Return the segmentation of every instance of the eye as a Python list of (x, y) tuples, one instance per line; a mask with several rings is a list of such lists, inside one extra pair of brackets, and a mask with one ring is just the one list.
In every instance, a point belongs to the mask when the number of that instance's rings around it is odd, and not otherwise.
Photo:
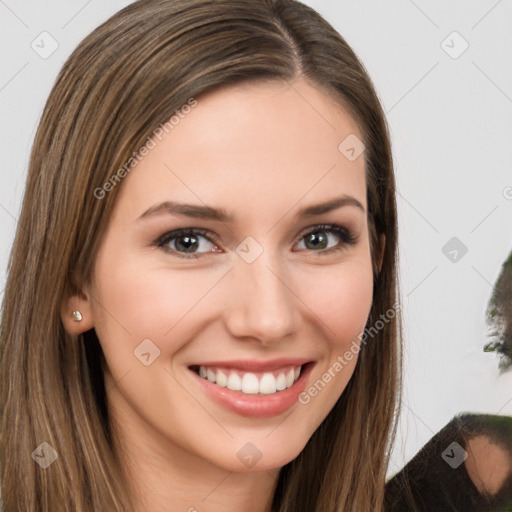
[[(188, 228), (172, 231), (167, 233), (162, 236), (156, 241), (156, 245), (165, 251), (182, 258), (198, 258), (205, 253), (211, 253), (222, 252), (215, 244), (215, 236), (209, 232), (205, 230), (197, 228)], [(357, 237), (347, 228), (334, 224), (324, 224), (315, 226), (299, 236), (299, 243), (304, 242), (307, 249), (311, 249), (320, 255), (326, 254), (348, 248), (347, 245), (354, 245), (357, 241)], [(326, 248), (328, 241), (327, 233), (334, 235), (342, 241), (342, 242)], [(209, 243), (213, 248), (208, 248)], [(201, 243), (201, 239), (206, 241)], [(196, 251), (202, 248), (202, 251)]]
[[(207, 241), (206, 245), (211, 244), (216, 247), (210, 239), (207, 231), (196, 228), (189, 228), (185, 229), (180, 229), (165, 234), (157, 241), (157, 245), (166, 251), (178, 255), (179, 257), (192, 258), (198, 258), (199, 256), (193, 252), (197, 249), (205, 245), (200, 243), (200, 239), (202, 238)], [(201, 252), (219, 252), (212, 249), (207, 249)], [(180, 253), (182, 249), (185, 253)]]
[[(313, 251), (321, 254), (326, 254), (338, 251), (346, 248), (347, 245), (354, 245), (357, 241), (357, 237), (347, 228), (334, 224), (326, 224), (315, 226), (301, 235), (301, 243), (303, 239), (306, 247), (306, 248), (321, 249)], [(328, 233), (336, 235), (342, 242), (326, 248), (328, 241), (328, 236), (324, 235)]]

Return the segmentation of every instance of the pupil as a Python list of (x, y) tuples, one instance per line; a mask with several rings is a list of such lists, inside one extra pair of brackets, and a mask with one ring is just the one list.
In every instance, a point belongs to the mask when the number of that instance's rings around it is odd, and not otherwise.
[(187, 236), (182, 236), (177, 239), (177, 241), (180, 240), (185, 240), (185, 243), (177, 243), (177, 245), (181, 245), (185, 250), (187, 252), (193, 252), (193, 248), (197, 248), (197, 240), (195, 237), (186, 235)]
[[(313, 233), (307, 237), (306, 244), (307, 247), (309, 243), (313, 243), (312, 247), (315, 248), (319, 246), (320, 245), (323, 249), (325, 246), (325, 242), (326, 244), (327, 239), (326, 237), (322, 235), (318, 236), (317, 234)], [(320, 240), (320, 241), (315, 243), (314, 240), (316, 238)]]

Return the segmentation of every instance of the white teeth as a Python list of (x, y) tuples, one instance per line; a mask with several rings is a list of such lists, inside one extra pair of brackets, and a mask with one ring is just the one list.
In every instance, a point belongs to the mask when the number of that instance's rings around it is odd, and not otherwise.
[(257, 376), (252, 373), (244, 373), (242, 380), (242, 392), (248, 394), (257, 394), (259, 391), (259, 382)]
[(226, 387), (227, 385), (227, 377), (224, 372), (223, 372), (220, 370), (218, 370), (216, 374), (216, 384), (222, 387)]
[(275, 373), (267, 372), (257, 375), (251, 372), (247, 372), (227, 371), (215, 368), (208, 368), (204, 366), (199, 366), (199, 375), (211, 382), (234, 391), (241, 391), (246, 394), (272, 394), (285, 389), (291, 387), (299, 377), (301, 371), (301, 367), (290, 368), (287, 372), (282, 372), (278, 373), (276, 378)]
[(294, 369), (290, 369), (288, 373), (286, 375), (286, 383), (287, 387), (289, 387), (293, 385), (294, 381)]
[(242, 389), (242, 383), (241, 379), (236, 373), (232, 372), (229, 376), (227, 382), (227, 388), (231, 390), (237, 391)]
[(259, 392), (263, 394), (270, 394), (276, 392), (276, 379), (272, 373), (265, 373), (262, 377), (259, 386)]
[(286, 389), (287, 385), (286, 384), (286, 378), (284, 373), (280, 373), (277, 378), (276, 381), (276, 389), (278, 390), (282, 390)]

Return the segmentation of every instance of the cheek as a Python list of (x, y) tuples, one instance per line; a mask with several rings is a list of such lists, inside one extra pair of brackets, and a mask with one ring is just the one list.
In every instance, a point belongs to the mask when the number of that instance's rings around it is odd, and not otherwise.
[(351, 264), (341, 264), (337, 270), (331, 269), (322, 276), (315, 279), (309, 279), (304, 284), (305, 302), (311, 309), (316, 317), (321, 320), (324, 330), (325, 339), (329, 341), (331, 350), (345, 350), (345, 346), (358, 339), (358, 335), (362, 332), (366, 324), (373, 300), (373, 276), (371, 268), (371, 261), (355, 261)]
[(309, 429), (312, 433), (330, 412), (344, 391), (352, 376), (358, 359), (361, 335), (364, 331), (372, 305), (373, 295), (373, 277), (370, 260), (358, 260), (340, 266), (336, 273), (332, 270), (325, 274), (325, 279), (308, 280), (308, 302), (317, 319), (316, 324), (322, 327), (324, 357), (319, 363), (309, 385), (299, 397), (300, 404), (310, 409), (308, 417)]
[(201, 296), (204, 283), (188, 278), (178, 273), (150, 272), (135, 272), (128, 269), (117, 268), (102, 285), (104, 289), (101, 295), (104, 301), (104, 305), (116, 313), (116, 319), (129, 330), (149, 335), (161, 335), (172, 327)]
[(191, 321), (199, 330), (201, 319), (195, 317), (195, 306), (208, 301), (207, 293), (219, 281), (219, 275), (211, 272), (200, 274), (197, 270), (189, 273), (187, 269), (175, 270), (144, 266), (144, 257), (125, 258), (121, 261), (113, 261), (110, 255), (118, 253), (115, 251), (105, 252), (104, 256), (99, 254), (96, 267), (96, 294), (97, 302), (94, 309), (95, 328), (107, 357), (109, 352), (119, 359), (119, 348), (126, 349), (127, 358), (133, 357), (133, 352), (144, 339), (151, 339), (163, 355), (171, 355), (185, 345), (194, 334), (190, 329)]

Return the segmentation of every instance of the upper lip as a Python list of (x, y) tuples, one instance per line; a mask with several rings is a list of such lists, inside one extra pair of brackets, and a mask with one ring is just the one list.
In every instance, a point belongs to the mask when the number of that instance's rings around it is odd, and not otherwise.
[(198, 363), (189, 366), (195, 366), (216, 367), (236, 369), (248, 372), (261, 372), (277, 370), (285, 366), (301, 366), (312, 361), (311, 359), (299, 358), (278, 358), (280, 359), (266, 360), (266, 361), (250, 359), (241, 360), (219, 361), (213, 361)]

